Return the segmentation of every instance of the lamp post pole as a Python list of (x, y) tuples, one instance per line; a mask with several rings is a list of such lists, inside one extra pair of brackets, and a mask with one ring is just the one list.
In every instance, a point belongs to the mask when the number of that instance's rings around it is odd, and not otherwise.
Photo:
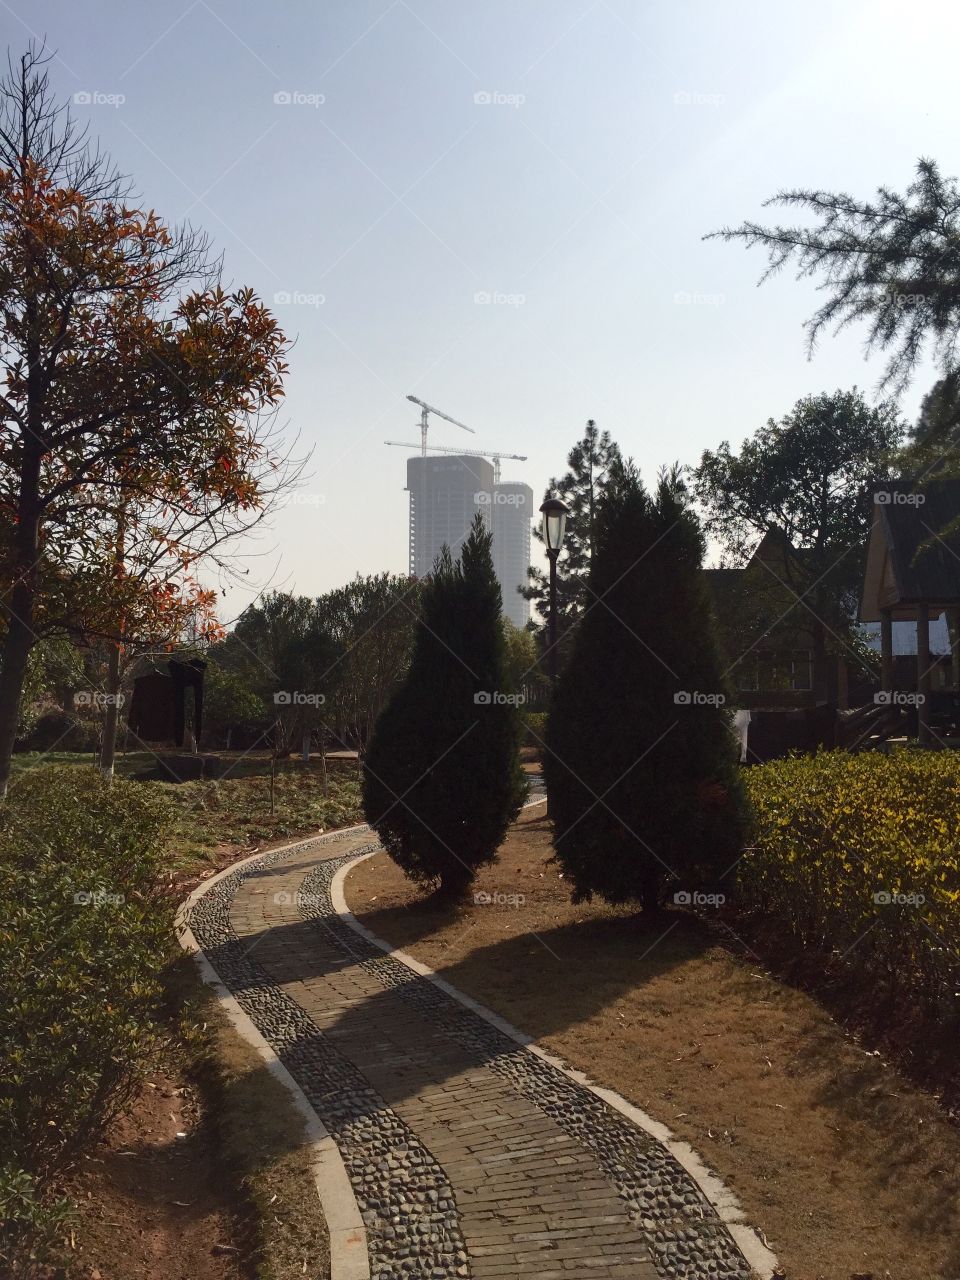
[(559, 548), (548, 548), (549, 570), (549, 608), (548, 631), (549, 657), (549, 677), (551, 685), (551, 692), (556, 682), (558, 666), (557, 643), (557, 563)]

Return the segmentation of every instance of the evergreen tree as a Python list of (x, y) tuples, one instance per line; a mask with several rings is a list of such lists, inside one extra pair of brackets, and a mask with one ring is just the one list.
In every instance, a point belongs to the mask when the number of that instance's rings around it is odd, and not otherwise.
[(390, 856), (414, 881), (435, 886), (452, 897), (466, 890), (478, 867), (490, 862), (523, 801), (527, 787), (518, 757), (522, 722), (508, 686), (505, 640), (500, 620), (502, 600), (491, 556), (491, 537), (478, 514), (457, 564), (445, 547), (424, 587), (410, 670), (378, 721), (363, 765), (363, 796), (366, 815)]
[(704, 451), (699, 466), (692, 470), (693, 490), (705, 513), (707, 532), (717, 541), (728, 563), (743, 566), (766, 535), (773, 534), (783, 541), (783, 556), (767, 574), (767, 585), (749, 584), (749, 598), (737, 605), (734, 630), (741, 640), (728, 647), (728, 657), (734, 662), (751, 649), (760, 633), (750, 617), (766, 614), (773, 624), (783, 620), (811, 631), (815, 656), (814, 669), (820, 698), (826, 698), (827, 654), (857, 652), (860, 633), (855, 619), (863, 578), (867, 538), (875, 513), (871, 484), (886, 474), (903, 435), (903, 423), (895, 402), (883, 401), (871, 407), (857, 388), (803, 396), (780, 421), (770, 419), (734, 451), (726, 440), (714, 451)]
[(604, 603), (586, 612), (576, 633), (571, 656), (557, 684), (548, 725), (544, 771), (554, 825), (556, 854), (573, 885), (575, 901), (597, 894), (613, 903), (635, 900), (654, 910), (670, 891), (707, 889), (735, 862), (746, 833), (746, 807), (736, 763), (736, 750), (724, 702), (726, 693), (701, 566), (705, 542), (676, 471), (661, 475), (655, 499), (649, 496), (632, 464), (619, 465), (597, 514), (595, 550), (588, 585)]
[[(620, 460), (620, 450), (607, 431), (601, 432), (592, 418), (587, 423), (583, 438), (574, 445), (567, 457), (568, 471), (563, 477), (550, 479), (544, 497), (560, 497), (571, 510), (566, 525), (563, 547), (558, 560), (557, 619), (560, 644), (587, 605), (585, 588), (592, 552), (595, 514), (609, 481), (612, 466)], [(528, 571), (529, 584), (520, 593), (533, 602), (545, 628), (549, 607), (549, 577), (540, 567), (531, 566)], [(536, 525), (533, 535), (542, 542), (542, 530)]]
[(764, 226), (750, 220), (707, 236), (765, 248), (769, 264), (763, 280), (791, 262), (799, 278), (820, 276), (825, 299), (806, 325), (810, 353), (823, 333), (861, 322), (867, 326), (866, 349), (888, 353), (883, 385), (899, 392), (905, 388), (928, 346), (942, 374), (948, 376), (960, 369), (960, 294), (956, 284), (960, 270), (960, 189), (955, 178), (943, 176), (934, 160), (919, 159), (915, 178), (903, 194), (882, 186), (872, 201), (817, 189), (782, 190), (765, 203), (812, 214), (812, 220), (799, 225)]

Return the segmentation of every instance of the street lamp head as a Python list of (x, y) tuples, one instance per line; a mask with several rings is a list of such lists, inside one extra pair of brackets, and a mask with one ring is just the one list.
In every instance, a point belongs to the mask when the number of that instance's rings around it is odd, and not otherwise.
[(539, 509), (542, 514), (542, 536), (549, 555), (557, 555), (562, 547), (564, 535), (566, 518), (569, 513), (569, 508), (563, 501), (557, 498), (547, 498)]

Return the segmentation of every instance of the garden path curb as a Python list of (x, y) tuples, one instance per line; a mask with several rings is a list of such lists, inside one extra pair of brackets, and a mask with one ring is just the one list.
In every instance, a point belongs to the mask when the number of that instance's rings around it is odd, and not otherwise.
[[(227, 867), (198, 886), (181, 905), (175, 916), (175, 930), (180, 945), (195, 961), (201, 978), (216, 994), (220, 1006), (236, 1031), (261, 1057), (267, 1070), (288, 1092), (291, 1102), (304, 1119), (304, 1149), (311, 1159), (313, 1176), (322, 1212), (327, 1224), (329, 1239), (331, 1280), (371, 1280), (366, 1234), (360, 1211), (339, 1150), (296, 1081), (224, 983), (197, 942), (189, 923), (190, 914), (198, 901), (217, 883), (263, 857), (262, 850)], [(292, 851), (323, 838), (315, 836), (275, 848), (271, 853)], [(364, 831), (364, 825), (360, 824), (343, 831)]]
[[(204, 981), (213, 989), (235, 1029), (258, 1052), (271, 1074), (284, 1086), (305, 1122), (304, 1149), (309, 1151), (320, 1203), (329, 1227), (332, 1280), (371, 1280), (371, 1243), (356, 1195), (347, 1170), (351, 1155), (340, 1150), (305, 1091), (279, 1058), (265, 1035), (273, 1035), (266, 1025), (263, 1035), (200, 946), (191, 926), (192, 912), (202, 903), (201, 921), (211, 909), (203, 896), (229, 876), (243, 875), (247, 868), (255, 878), (266, 857), (274, 866), (308, 848), (318, 853), (303, 889), (313, 885), (323, 863), (335, 862), (324, 874), (330, 924), (321, 928), (342, 928), (390, 959), (371, 963), (374, 971), (391, 962), (432, 985), (423, 988), (428, 1007), (445, 997), (477, 1017), (492, 1029), (480, 1037), (500, 1034), (541, 1062), (540, 1068), (522, 1068), (523, 1073), (553, 1071), (567, 1080), (561, 1089), (586, 1091), (640, 1132), (678, 1166), (712, 1208), (747, 1267), (764, 1280), (774, 1275), (778, 1260), (747, 1222), (736, 1198), (687, 1143), (675, 1138), (669, 1129), (613, 1091), (595, 1084), (584, 1074), (535, 1044), (532, 1038), (451, 985), (419, 961), (372, 934), (350, 912), (343, 889), (349, 871), (377, 851), (369, 845), (340, 857), (324, 853), (324, 846), (346, 836), (361, 836), (370, 829), (361, 823), (353, 827), (301, 839), (271, 850), (262, 850), (227, 867), (197, 887), (183, 903), (176, 917), (177, 934), (182, 948), (193, 956)], [(396, 969), (385, 985), (407, 982)], [(432, 1016), (439, 1018), (438, 1028), (449, 1020), (438, 1005)], [(436, 998), (425, 995), (432, 987), (438, 989)], [(289, 903), (289, 894), (281, 893), (277, 898)], [(237, 989), (246, 1006), (249, 999)], [(295, 955), (305, 954), (294, 944)], [(209, 935), (200, 930), (209, 947)]]
[(345, 894), (345, 881), (351, 870), (377, 853), (371, 852), (350, 860), (335, 873), (330, 889), (333, 906), (344, 923), (370, 943), (421, 977), (426, 979), (521, 1046), (561, 1072), (574, 1083), (586, 1089), (642, 1129), (663, 1146), (698, 1186), (724, 1223), (749, 1264), (762, 1280), (770, 1280), (779, 1265), (777, 1257), (761, 1240), (756, 1232), (746, 1221), (742, 1207), (734, 1194), (705, 1164), (690, 1144), (674, 1136), (669, 1128), (632, 1104), (615, 1091), (596, 1084), (584, 1073), (572, 1068), (563, 1060), (538, 1046), (530, 1036), (444, 980), (427, 966), (368, 930), (350, 911)]

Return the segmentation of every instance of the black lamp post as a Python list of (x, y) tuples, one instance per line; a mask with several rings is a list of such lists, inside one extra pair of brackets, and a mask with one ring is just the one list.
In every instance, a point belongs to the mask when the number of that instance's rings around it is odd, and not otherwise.
[(557, 498), (549, 498), (539, 507), (542, 514), (542, 534), (549, 561), (549, 591), (550, 597), (548, 622), (549, 672), (551, 683), (555, 683), (557, 674), (557, 578), (556, 569), (558, 556), (563, 544), (566, 518), (570, 510), (563, 501)]

